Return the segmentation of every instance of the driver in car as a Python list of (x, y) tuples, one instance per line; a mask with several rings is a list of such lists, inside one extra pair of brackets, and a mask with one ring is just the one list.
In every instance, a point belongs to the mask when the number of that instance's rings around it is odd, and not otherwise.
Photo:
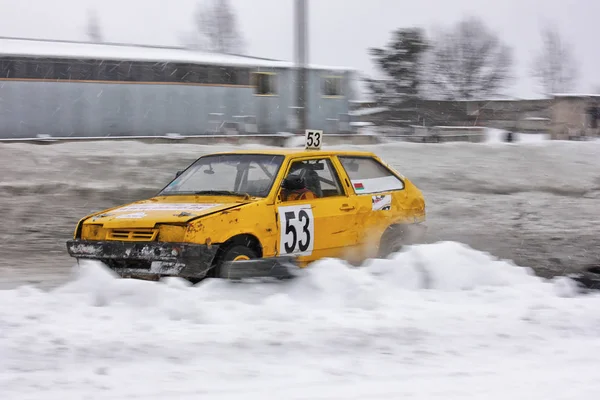
[(287, 201), (313, 199), (317, 198), (316, 194), (307, 188), (305, 179), (299, 175), (295, 174), (291, 174), (283, 180), (281, 187), (282, 187), (282, 201)]

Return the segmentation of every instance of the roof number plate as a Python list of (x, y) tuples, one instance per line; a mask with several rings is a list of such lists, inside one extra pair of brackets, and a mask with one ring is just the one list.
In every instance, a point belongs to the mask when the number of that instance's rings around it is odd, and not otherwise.
[(317, 150), (321, 149), (323, 132), (322, 130), (305, 130), (305, 149), (310, 150)]

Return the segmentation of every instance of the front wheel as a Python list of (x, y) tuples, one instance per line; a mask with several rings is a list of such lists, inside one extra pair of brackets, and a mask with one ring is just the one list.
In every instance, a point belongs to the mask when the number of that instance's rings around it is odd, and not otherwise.
[(223, 277), (222, 266), (223, 263), (231, 261), (242, 261), (254, 259), (259, 258), (255, 251), (244, 245), (235, 244), (228, 247), (224, 250), (222, 254), (219, 258), (215, 266), (212, 270), (211, 277), (221, 278)]

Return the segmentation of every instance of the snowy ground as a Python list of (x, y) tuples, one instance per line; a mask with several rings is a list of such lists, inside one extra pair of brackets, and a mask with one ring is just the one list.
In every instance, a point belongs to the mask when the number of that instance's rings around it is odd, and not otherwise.
[[(428, 199), (429, 244), (412, 247), (388, 260), (370, 260), (361, 268), (348, 268), (334, 260), (322, 260), (291, 282), (275, 284), (235, 284), (213, 280), (191, 287), (176, 279), (158, 283), (115, 279), (98, 264), (90, 263), (76, 271), (63, 246), (82, 214), (151, 195), (181, 168), (203, 153), (228, 149), (202, 146), (87, 143), (44, 146), (28, 145), (1, 145), (0, 159), (4, 169), (0, 182), (0, 285), (7, 289), (0, 291), (0, 399), (123, 399), (127, 398), (292, 399), (436, 399), (594, 399), (600, 396), (597, 372), (600, 367), (600, 294), (579, 295), (563, 277), (547, 280), (534, 274), (550, 276), (600, 262), (597, 239), (600, 235), (600, 142), (541, 142), (537, 136), (521, 136), (515, 144), (498, 143), (492, 134), (488, 144), (420, 144), (398, 143), (370, 147), (421, 187)], [(481, 250), (517, 263), (499, 260)]]
[(48, 292), (29, 287), (0, 291), (0, 398), (5, 399), (165, 399), (169, 398), (243, 399), (496, 399), (596, 399), (600, 394), (597, 372), (600, 365), (600, 295), (577, 296), (566, 280), (544, 281), (530, 272), (453, 242), (416, 246), (387, 260), (374, 260), (355, 270), (333, 260), (323, 260), (294, 281), (276, 284), (234, 283), (211, 280), (191, 288), (178, 279), (159, 283), (116, 279), (96, 264), (85, 265), (70, 283)]

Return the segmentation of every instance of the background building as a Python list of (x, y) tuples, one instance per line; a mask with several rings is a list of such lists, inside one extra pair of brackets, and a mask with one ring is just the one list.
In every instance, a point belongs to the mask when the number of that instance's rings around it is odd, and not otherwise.
[[(272, 133), (297, 129), (296, 72), (293, 63), (262, 58), (205, 52), (178, 48), (0, 38), (0, 138), (22, 138), (40, 135), (82, 137), (96, 136), (159, 135), (174, 133), (189, 135), (216, 133)], [(309, 93), (307, 111), (307, 126), (332, 133), (349, 131), (349, 102), (352, 96), (353, 70), (341, 67), (327, 67), (310, 65), (308, 69)]]

